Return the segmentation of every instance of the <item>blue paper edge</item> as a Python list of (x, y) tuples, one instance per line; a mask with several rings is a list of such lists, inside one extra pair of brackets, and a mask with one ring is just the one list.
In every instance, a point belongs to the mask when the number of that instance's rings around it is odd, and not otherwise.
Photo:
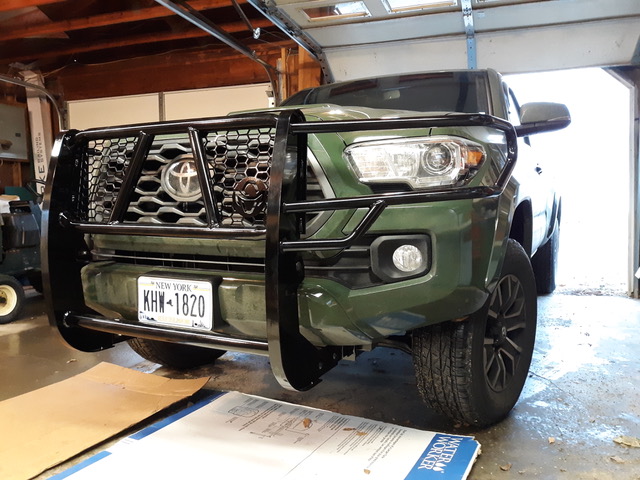
[[(207, 405), (228, 392), (215, 392), (202, 400), (190, 406), (137, 432), (125, 438), (135, 440), (139, 440), (152, 434), (197, 410)], [(51, 477), (50, 480), (62, 480), (95, 463), (111, 455), (113, 453), (107, 449), (99, 452), (87, 459)]]

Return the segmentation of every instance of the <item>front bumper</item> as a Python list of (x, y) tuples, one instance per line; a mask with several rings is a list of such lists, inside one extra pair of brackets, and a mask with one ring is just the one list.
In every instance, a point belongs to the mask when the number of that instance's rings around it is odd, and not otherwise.
[[(125, 336), (137, 336), (258, 353), (268, 353), (275, 376), (283, 386), (300, 390), (310, 388), (355, 345), (361, 345), (425, 322), (426, 312), (419, 310), (426, 303), (437, 311), (440, 301), (452, 312), (469, 313), (483, 300), (484, 293), (470, 286), (467, 292), (457, 280), (453, 292), (424, 290), (425, 280), (414, 279), (398, 284), (404, 295), (429, 296), (429, 301), (415, 300), (415, 310), (403, 308), (400, 316), (392, 307), (376, 313), (370, 299), (372, 294), (378, 295), (376, 303), (394, 305), (394, 288), (341, 292), (338, 283), (305, 279), (302, 252), (340, 250), (350, 247), (366, 235), (387, 207), (421, 205), (442, 201), (496, 201), (510, 178), (516, 155), (515, 131), (508, 122), (486, 115), (451, 115), (440, 117), (306, 123), (300, 111), (290, 110), (274, 115), (258, 115), (193, 122), (166, 123), (65, 133), (56, 143), (44, 205), (43, 224), (44, 239), (43, 248), (45, 291), (51, 321), (70, 345), (83, 350), (97, 350), (108, 347)], [(309, 201), (305, 200), (306, 144), (308, 134), (362, 130), (412, 129), (449, 126), (485, 126), (503, 131), (507, 140), (507, 157), (494, 185)], [(246, 279), (255, 283), (248, 296), (264, 306), (264, 319), (242, 324), (227, 321), (228, 327), (215, 332), (198, 332), (176, 329), (169, 330), (136, 322), (122, 306), (133, 304), (128, 297), (138, 274), (149, 273), (143, 268), (91, 263), (85, 235), (136, 236), (248, 242), (264, 245), (264, 274), (259, 278), (249, 275)], [(202, 148), (202, 132), (223, 128), (249, 128), (258, 126), (276, 129), (270, 171), (271, 177), (264, 228), (230, 228), (222, 226), (211, 183), (207, 179), (207, 160)], [(155, 135), (188, 131), (200, 179), (206, 212), (207, 226), (143, 225), (123, 222), (130, 197), (128, 193), (134, 186)], [(135, 134), (137, 140), (118, 195), (106, 220), (99, 222), (84, 221), (77, 211), (76, 192), (83, 160), (81, 150), (88, 140)], [(363, 209), (367, 212), (343, 238), (303, 239), (304, 217), (309, 212)], [(230, 310), (238, 291), (235, 281), (213, 270), (207, 274), (220, 278), (221, 303)], [(329, 325), (347, 325), (344, 335), (329, 333)], [(110, 309), (108, 300), (99, 298), (105, 291), (110, 299), (124, 299)], [(390, 318), (403, 318), (400, 323), (389, 325)]]

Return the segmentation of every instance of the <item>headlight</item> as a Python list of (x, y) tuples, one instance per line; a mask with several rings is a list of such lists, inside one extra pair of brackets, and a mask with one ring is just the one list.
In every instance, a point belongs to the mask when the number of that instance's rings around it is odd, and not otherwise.
[(367, 142), (353, 144), (345, 149), (344, 155), (362, 183), (406, 183), (415, 189), (457, 184), (470, 179), (481, 165), (486, 155), (482, 146), (472, 141), (457, 137), (445, 136), (434, 136)]

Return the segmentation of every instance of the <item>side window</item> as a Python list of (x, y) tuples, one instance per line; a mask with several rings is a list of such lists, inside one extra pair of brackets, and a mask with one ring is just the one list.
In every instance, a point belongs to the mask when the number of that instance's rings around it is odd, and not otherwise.
[[(510, 123), (515, 126), (519, 126), (521, 124), (520, 117), (520, 106), (512, 90), (505, 84), (504, 86), (507, 91), (508, 111), (508, 118)], [(525, 144), (531, 146), (531, 144), (529, 136), (525, 136), (523, 139)]]
[(508, 90), (507, 98), (508, 102), (508, 116), (509, 122), (516, 126), (520, 125), (520, 110), (519, 105), (512, 90), (504, 85)]

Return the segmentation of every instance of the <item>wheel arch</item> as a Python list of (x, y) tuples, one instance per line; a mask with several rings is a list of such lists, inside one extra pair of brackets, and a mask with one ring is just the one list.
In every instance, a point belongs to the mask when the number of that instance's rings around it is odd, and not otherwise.
[(524, 200), (516, 207), (511, 224), (511, 227), (509, 233), (509, 238), (513, 239), (519, 243), (524, 249), (528, 256), (531, 256), (532, 250), (532, 222), (533, 217), (531, 204), (529, 200)]
[(561, 222), (562, 212), (562, 198), (558, 195), (554, 195), (554, 201), (552, 215), (549, 227), (548, 237), (550, 237), (554, 232), (556, 224), (556, 219), (558, 228)]

